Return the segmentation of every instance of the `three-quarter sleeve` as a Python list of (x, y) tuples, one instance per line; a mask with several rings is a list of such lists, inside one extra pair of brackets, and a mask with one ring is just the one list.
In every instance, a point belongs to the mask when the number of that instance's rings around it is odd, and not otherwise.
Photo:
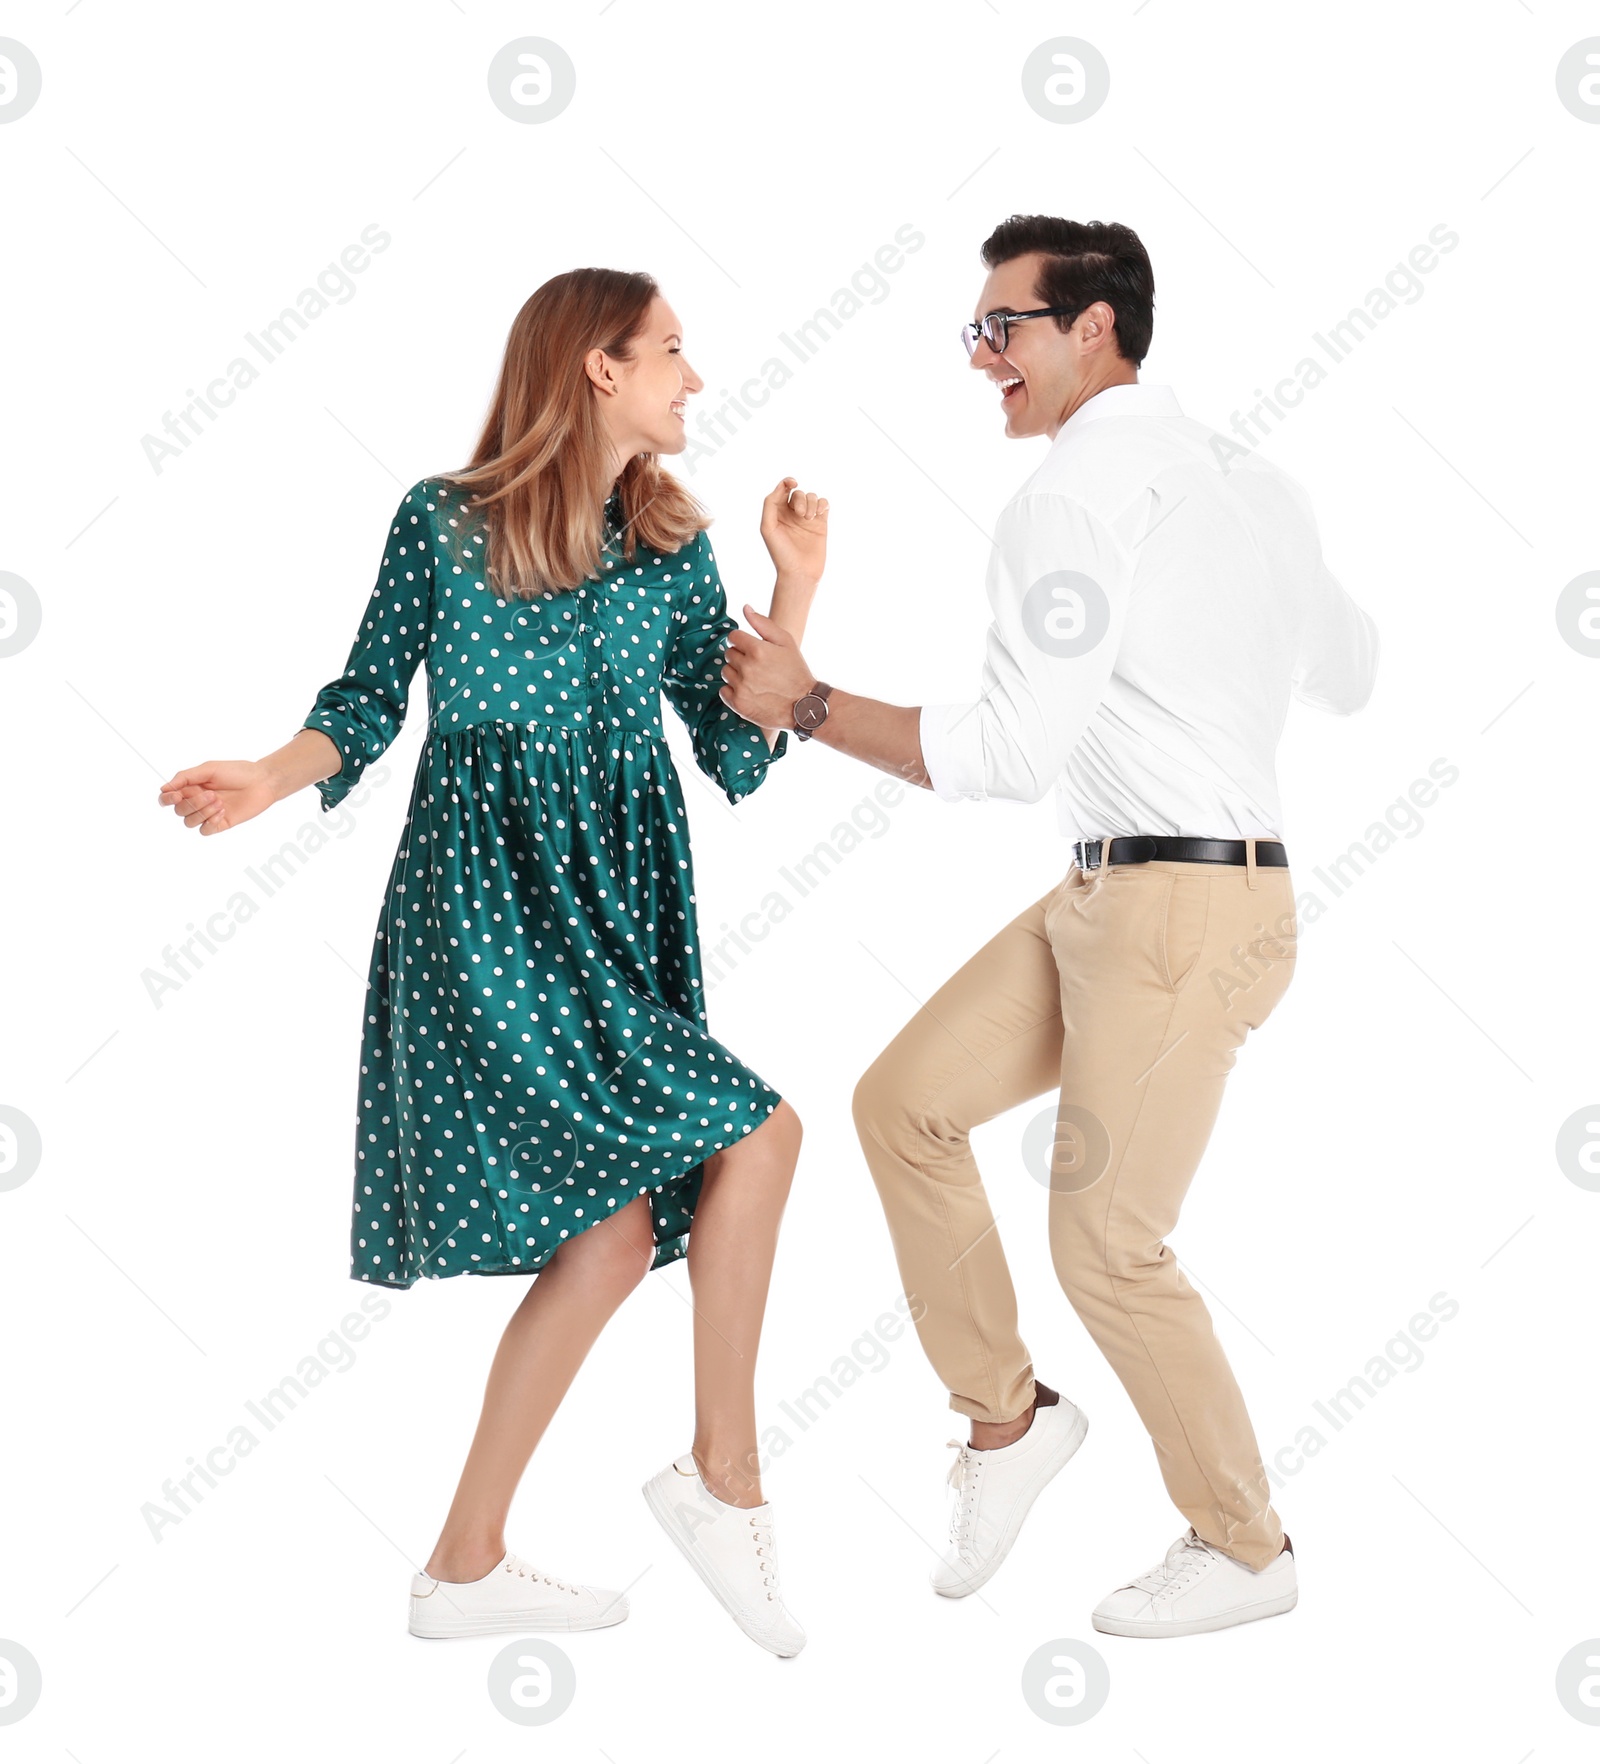
[(703, 531), (681, 552), (682, 568), (678, 580), (675, 637), (666, 662), (662, 685), (666, 696), (689, 731), (699, 768), (722, 787), (731, 803), (736, 803), (760, 786), (771, 762), (785, 754), (790, 732), (780, 731), (770, 751), (765, 730), (739, 715), (721, 700), (723, 658), (729, 633), (737, 628), (737, 621), (727, 614), (725, 594), (708, 538)]
[(324, 813), (346, 796), (367, 766), (378, 760), (399, 733), (405, 717), (412, 678), (427, 645), (431, 616), (434, 552), (427, 491), (420, 483), (407, 493), (393, 519), (377, 579), (342, 675), (322, 688), (301, 727), (320, 729), (334, 741), (342, 757), (341, 770), (316, 784)]

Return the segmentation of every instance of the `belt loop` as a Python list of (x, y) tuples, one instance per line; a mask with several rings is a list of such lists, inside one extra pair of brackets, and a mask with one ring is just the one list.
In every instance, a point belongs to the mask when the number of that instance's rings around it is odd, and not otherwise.
[(1257, 888), (1256, 840), (1248, 837), (1245, 842), (1247, 878), (1247, 885), (1252, 891)]

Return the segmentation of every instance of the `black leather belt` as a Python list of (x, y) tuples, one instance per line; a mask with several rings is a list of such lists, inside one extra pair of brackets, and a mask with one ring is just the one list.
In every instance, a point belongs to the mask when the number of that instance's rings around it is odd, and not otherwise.
[[(1081, 871), (1093, 870), (1103, 864), (1143, 863), (1156, 860), (1237, 865), (1246, 865), (1246, 841), (1238, 840), (1157, 836), (1117, 836), (1108, 841), (1098, 839), (1073, 843), (1074, 860)], [(1281, 842), (1259, 839), (1254, 846), (1257, 866), (1288, 868), (1287, 854)]]

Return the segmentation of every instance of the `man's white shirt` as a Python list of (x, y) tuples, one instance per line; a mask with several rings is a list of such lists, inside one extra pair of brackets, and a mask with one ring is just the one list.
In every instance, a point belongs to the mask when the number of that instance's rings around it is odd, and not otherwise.
[(1291, 698), (1340, 715), (1359, 710), (1370, 695), (1379, 651), (1375, 626), (1327, 570), (1308, 497), (1285, 472), (1182, 413), (1170, 387), (1130, 382), (1106, 388), (1085, 402), (1063, 425), (1040, 466), (1000, 514), (986, 587), (993, 611), (978, 701), (923, 706), (919, 733), (929, 781), (941, 799), (1041, 799), (1054, 785), (1061, 829), (1071, 839), (1138, 833), (1237, 838), (1283, 836), (1274, 757)]

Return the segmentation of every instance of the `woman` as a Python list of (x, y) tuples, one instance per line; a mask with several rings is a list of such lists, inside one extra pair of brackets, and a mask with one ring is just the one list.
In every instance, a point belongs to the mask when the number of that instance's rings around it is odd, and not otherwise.
[[(684, 404), (703, 384), (684, 358), (679, 320), (648, 275), (585, 268), (546, 281), (515, 319), (489, 416), (470, 466), (407, 491), (344, 674), (324, 688), (289, 744), (258, 761), (210, 762), (175, 774), (159, 797), (205, 836), (231, 829), (312, 782), (331, 810), (397, 735), (417, 663), (427, 660), (429, 727), (369, 969), (357, 1131), (351, 1277), (392, 1288), (460, 1274), (537, 1275), (508, 1324), (491, 1369), (480, 1422), (438, 1544), (412, 1586), (410, 1633), (430, 1637), (603, 1627), (627, 1616), (623, 1594), (561, 1581), (507, 1552), (502, 1529), (523, 1469), (602, 1326), (649, 1270), (687, 1254), (693, 1296), (696, 1420), (693, 1447), (644, 1487), (656, 1517), (747, 1634), (777, 1655), (796, 1654), (805, 1641), (779, 1594), (771, 1508), (761, 1497), (752, 1377), (780, 1221), (799, 1151), (801, 1123), (781, 1095), (707, 1034), (684, 800), (660, 725), (663, 692), (689, 728), (696, 760), (735, 803), (758, 786), (788, 741), (740, 718), (720, 700), (725, 639), (733, 627), (699, 507), (658, 461), (685, 448)], [(825, 555), (827, 503), (785, 479), (764, 503), (761, 531), (777, 571), (770, 616), (800, 639)]]

